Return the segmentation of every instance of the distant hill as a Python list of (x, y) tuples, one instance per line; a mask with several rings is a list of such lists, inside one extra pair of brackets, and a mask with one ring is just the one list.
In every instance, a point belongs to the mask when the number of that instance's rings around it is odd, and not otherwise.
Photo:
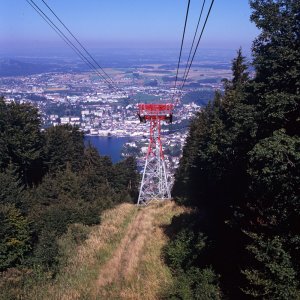
[(18, 76), (36, 74), (38, 73), (50, 71), (54, 69), (54, 66), (52, 65), (39, 64), (23, 62), (17, 60), (11, 59), (4, 59), (0, 60), (0, 76)]
[(9, 58), (8, 59), (0, 59), (0, 77), (11, 76), (23, 76), (36, 74), (50, 72), (61, 72), (72, 71), (80, 69), (85, 71), (86, 67), (82, 68), (80, 65), (74, 64), (56, 63), (52, 63), (43, 62), (39, 63), (27, 62)]

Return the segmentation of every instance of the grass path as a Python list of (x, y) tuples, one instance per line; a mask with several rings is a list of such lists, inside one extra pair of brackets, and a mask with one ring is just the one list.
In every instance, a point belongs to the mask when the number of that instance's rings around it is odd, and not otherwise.
[(159, 294), (171, 284), (171, 275), (168, 268), (164, 264), (161, 258), (161, 251), (167, 240), (162, 228), (170, 223), (173, 216), (182, 212), (182, 209), (177, 206), (172, 202), (166, 202), (162, 204), (156, 203), (140, 209), (131, 223), (128, 227), (126, 232), (111, 258), (101, 269), (95, 285), (96, 290), (95, 294), (95, 299), (158, 299)]
[(121, 280), (127, 278), (131, 275), (138, 264), (141, 256), (141, 252), (143, 249), (145, 243), (145, 239), (150, 235), (151, 228), (153, 221), (153, 214), (149, 213), (149, 210), (140, 210), (140, 211), (133, 220), (128, 227), (124, 237), (115, 251), (111, 259), (101, 268), (98, 280), (96, 285), (100, 289), (104, 286)]
[(49, 284), (41, 289), (34, 290), (31, 294), (31, 299), (60, 299), (64, 300), (87, 299), (158, 299), (160, 294), (171, 285), (172, 279), (169, 269), (164, 264), (161, 257), (162, 248), (167, 242), (167, 238), (164, 233), (164, 227), (170, 223), (173, 216), (181, 213), (185, 210), (173, 202), (167, 201), (163, 203), (152, 203), (146, 207), (139, 208), (131, 204), (122, 204), (115, 208), (107, 211), (102, 216), (101, 225), (94, 226), (84, 244), (75, 249), (68, 261), (66, 266), (58, 277), (55, 283)]

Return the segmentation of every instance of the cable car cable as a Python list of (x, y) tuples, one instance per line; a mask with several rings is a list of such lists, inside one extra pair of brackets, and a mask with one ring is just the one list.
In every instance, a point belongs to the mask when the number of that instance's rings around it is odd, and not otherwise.
[(26, 0), (27, 3), (38, 12), (41, 17), (51, 26), (51, 28), (55, 30), (55, 31), (79, 56), (90, 68), (94, 70), (94, 72), (104, 80), (109, 87), (111, 87), (111, 83), (107, 81), (107, 80), (97, 69), (83, 54), (76, 46), (73, 42), (69, 40), (69, 39), (54, 23), (43, 11), (33, 0)]
[(51, 12), (62, 25), (81, 47), (85, 52), (92, 60), (102, 71), (107, 77), (111, 82), (114, 86), (115, 84), (113, 80), (103, 69), (98, 63), (92, 56), (90, 53), (82, 44), (70, 30), (65, 24), (57, 15), (49, 5), (43, 0), (42, 1)]
[(183, 89), (191, 67), (194, 59), (200, 42), (205, 28), (213, 5), (214, 4), (214, 0), (212, 0), (212, 1), (209, 8), (205, 21), (202, 28), (200, 36), (199, 36), (197, 44), (192, 57), (191, 61), (189, 65), (188, 70), (185, 77), (181, 87), (180, 90), (181, 91)]
[[(47, 20), (45, 16), (31, 3), (27, 0), (26, 0), (29, 5), (43, 18), (45, 22), (47, 22), (50, 27), (59, 35), (66, 44), (72, 48), (75, 53), (79, 56), (84, 63), (89, 65), (90, 68), (93, 68), (93, 66), (88, 64), (90, 64), (90, 63), (78, 50), (75, 46), (70, 43), (67, 39), (59, 30), (54, 27), (55, 25), (52, 23), (51, 25), (51, 20)], [(99, 75), (98, 73), (95, 74)], [(102, 76), (101, 73), (100, 75)]]
[[(190, 4), (190, 0), (188, 0), (188, 3), (186, 13), (184, 27), (181, 43), (180, 51), (179, 56), (177, 67), (176, 75), (175, 80), (174, 88), (174, 92), (175, 93), (178, 77), (179, 68), (181, 60), (183, 46), (185, 34), (186, 28), (188, 17)], [(174, 95), (173, 93), (172, 102), (174, 98)]]
[(206, 0), (204, 0), (202, 4), (201, 10), (198, 20), (196, 28), (193, 39), (191, 47), (189, 53), (185, 69), (183, 77), (184, 79), (185, 77), (187, 70), (191, 55), (194, 45), (195, 41), (198, 31), (198, 30), (202, 16), (203, 11), (205, 4)]
[(77, 47), (54, 23), (44, 12), (33, 0), (26, 0), (39, 14), (55, 31), (76, 53), (83, 61), (84, 62), (99, 76), (110, 86), (112, 85), (107, 81), (107, 80), (97, 69), (83, 54)]
[[(89, 64), (89, 60), (88, 62), (85, 57), (81, 55), (81, 54), (62, 34), (62, 33), (57, 30), (46, 18), (34, 5), (27, 0), (26, 0), (29, 5), (43, 18), (45, 22), (47, 22), (50, 27), (64, 40), (66, 44), (70, 46), (73, 50), (81, 59), (85, 64)], [(100, 73), (101, 77), (102, 75)], [(98, 75), (99, 77), (99, 74), (97, 74)], [(91, 67), (90, 65), (89, 67)]]

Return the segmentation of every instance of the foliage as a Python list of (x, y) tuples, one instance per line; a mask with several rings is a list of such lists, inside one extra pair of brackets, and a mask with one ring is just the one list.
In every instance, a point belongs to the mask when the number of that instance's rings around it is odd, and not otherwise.
[(136, 167), (136, 159), (132, 157), (129, 157), (124, 160), (118, 163), (114, 166), (114, 173), (119, 175), (114, 178), (113, 185), (116, 190), (127, 190), (127, 191), (132, 198), (135, 199), (137, 195), (137, 193), (139, 182), (140, 177)]
[[(253, 65), (255, 69), (255, 77), (251, 80), (247, 71), (248, 64), (239, 49), (232, 63), (233, 80), (224, 80), (225, 94), (216, 94), (214, 99), (193, 120), (177, 173), (173, 190), (177, 202), (196, 207), (202, 212), (202, 221), (192, 230), (193, 234), (205, 233), (214, 246), (207, 261), (219, 275), (223, 293), (229, 298), (292, 299), (299, 297), (300, 261), (299, 245), (300, 227), (299, 153), (300, 147), (299, 126), (300, 114), (300, 41), (299, 36), (300, 28), (299, 17), (300, 5), (299, 1), (285, 0), (276, 1), (254, 0), (250, 2), (253, 12), (251, 18), (262, 31), (253, 44)], [(188, 242), (191, 229), (185, 224), (181, 225), (187, 231), (181, 239), (181, 243), (171, 241), (169, 252), (177, 257), (193, 257), (197, 252), (194, 248), (194, 242)], [(204, 267), (196, 260), (188, 269)], [(182, 267), (176, 263), (176, 271)]]
[(0, 245), (0, 270), (3, 270), (9, 267), (14, 266), (18, 263), (20, 263), (25, 255), (30, 249), (30, 231), (28, 219), (21, 215), (20, 211), (11, 204), (0, 204)]
[(71, 166), (72, 170), (77, 171), (81, 169), (84, 150), (83, 135), (77, 128), (67, 124), (67, 125), (58, 126), (47, 128), (44, 134), (45, 142), (45, 163), (49, 171), (52, 172), (65, 169), (68, 163)]
[(76, 223), (74, 223), (69, 226), (66, 233), (63, 234), (58, 240), (58, 248), (59, 253), (58, 258), (61, 266), (62, 265), (66, 265), (68, 261), (68, 260), (74, 253), (77, 248), (77, 246), (83, 244), (83, 243), (87, 238), (91, 230), (89, 226)]
[(6, 103), (0, 98), (0, 218), (1, 230), (0, 259), (1, 257), (0, 269), (5, 270), (16, 266), (25, 267), (30, 270), (37, 269), (46, 276), (50, 270), (51, 277), (58, 271), (63, 260), (65, 250), (61, 248), (60, 241), (70, 235), (74, 235), (73, 246), (78, 239), (81, 241), (88, 235), (75, 231), (82, 226), (100, 223), (100, 215), (102, 211), (124, 201), (132, 201), (137, 192), (138, 174), (136, 170), (136, 161), (132, 158), (128, 158), (123, 162), (113, 165), (109, 157), (101, 157), (92, 145), (85, 146), (83, 133), (78, 128), (67, 125), (52, 127), (42, 131), (39, 116), (36, 109), (29, 105)]
[(0, 169), (4, 169), (11, 163), (16, 167), (23, 184), (28, 185), (39, 182), (41, 178), (43, 143), (43, 139), (40, 130), (40, 120), (37, 109), (28, 104), (24, 104), (18, 105), (13, 103), (6, 105), (3, 99), (0, 99), (0, 165)]
[(190, 268), (188, 271), (178, 275), (176, 278), (174, 283), (168, 294), (168, 299), (176, 299), (191, 300), (195, 299), (204, 300), (213, 300), (221, 299), (221, 295), (218, 286), (218, 278), (215, 274), (213, 270), (210, 268), (201, 269), (197, 268)]
[[(167, 292), (168, 299), (221, 299), (221, 293), (219, 285), (219, 277), (207, 262), (207, 259), (211, 250), (211, 248), (207, 240), (203, 233), (197, 231), (197, 227), (199, 226), (198, 213), (182, 215), (173, 219), (172, 226), (175, 230), (171, 235), (171, 240), (164, 250), (164, 259), (173, 272), (174, 282), (173, 284)], [(178, 224), (183, 227), (182, 229), (178, 228)]]
[(214, 93), (214, 91), (210, 89), (204, 89), (197, 91), (193, 91), (188, 93), (183, 96), (182, 101), (183, 104), (188, 104), (192, 102), (194, 102), (199, 105), (202, 106), (207, 104), (209, 100), (213, 97)]
[(23, 194), (24, 187), (21, 182), (17, 175), (16, 168), (14, 168), (12, 164), (9, 164), (7, 168), (4, 172), (0, 172), (0, 188), (1, 186), (0, 195), (0, 203), (3, 204), (7, 203), (14, 204), (18, 207), (22, 206), (22, 202), (24, 202), (24, 192)]
[(257, 269), (252, 266), (242, 272), (246, 277), (249, 282), (249, 286), (244, 289), (245, 294), (264, 299), (295, 299), (297, 295), (297, 287), (298, 283), (296, 279), (296, 273), (293, 268), (290, 255), (283, 249), (283, 240), (278, 236), (271, 238), (267, 238), (263, 235), (259, 235), (247, 232), (246, 234), (251, 237), (253, 243), (247, 246), (246, 249), (253, 254), (258, 263), (258, 267)]

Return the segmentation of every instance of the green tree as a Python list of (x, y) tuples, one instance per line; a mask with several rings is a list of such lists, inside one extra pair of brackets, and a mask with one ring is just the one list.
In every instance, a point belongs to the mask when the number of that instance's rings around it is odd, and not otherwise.
[[(31, 191), (31, 199), (32, 205), (30, 211), (29, 217), (32, 222), (32, 226), (36, 238), (32, 255), (28, 260), (30, 264), (36, 264), (40, 265), (44, 268), (56, 269), (59, 261), (58, 255), (59, 248), (57, 244), (57, 239), (67, 231), (69, 225), (76, 223), (80, 223), (90, 225), (99, 223), (102, 206), (96, 200), (102, 197), (101, 193), (98, 197), (91, 202), (89, 194), (85, 195), (81, 195), (82, 183), (82, 178), (67, 166), (66, 170), (55, 173), (55, 175), (51, 174), (47, 174), (40, 185)], [(97, 191), (88, 190), (87, 192), (91, 192), (95, 193)], [(103, 198), (106, 199), (104, 195)]]
[(31, 238), (30, 233), (29, 223), (27, 219), (20, 212), (14, 205), (10, 204), (0, 204), (0, 266), (0, 270), (4, 270), (10, 267), (12, 267), (21, 262), (26, 253), (31, 249), (30, 242)]
[(47, 169), (51, 172), (55, 172), (60, 170), (64, 170), (68, 163), (73, 171), (79, 171), (81, 168), (83, 163), (84, 149), (84, 140), (83, 133), (79, 131), (79, 129), (70, 125), (61, 125), (59, 126), (51, 127), (46, 130), (44, 134), (45, 142), (44, 150), (45, 152), (45, 162)]
[(274, 132), (271, 137), (260, 140), (249, 153), (249, 167), (248, 172), (251, 177), (250, 188), (251, 197), (256, 199), (255, 204), (257, 205), (257, 209), (260, 213), (259, 217), (266, 224), (279, 231), (286, 230), (291, 230), (296, 234), (300, 234), (300, 227), (297, 231), (297, 220), (300, 216), (300, 188), (299, 184), (300, 180), (300, 139), (296, 137), (292, 137), (286, 134), (283, 129)]
[(248, 280), (249, 284), (247, 288), (243, 289), (245, 294), (261, 299), (297, 299), (297, 287), (298, 283), (296, 277), (296, 272), (293, 267), (290, 255), (284, 248), (282, 239), (278, 236), (268, 237), (247, 232), (246, 234), (254, 241), (251, 244), (247, 246), (247, 250), (255, 257), (256, 261), (247, 269), (242, 272)]
[(118, 191), (125, 191), (130, 195), (132, 199), (130, 200), (135, 201), (136, 201), (138, 192), (139, 178), (140, 180), (139, 174), (137, 170), (136, 160), (132, 157), (129, 157), (124, 160), (118, 163), (114, 166), (114, 175), (115, 173), (113, 184), (115, 190)]
[(12, 164), (9, 164), (7, 168), (6, 168), (4, 172), (0, 172), (0, 188), (1, 186), (0, 195), (0, 203), (3, 204), (14, 204), (18, 207), (22, 206), (22, 202), (24, 202), (24, 186), (23, 186), (21, 181), (18, 177), (16, 170)]
[(105, 183), (109, 186), (112, 181), (114, 176), (113, 168), (113, 164), (110, 157), (106, 156), (100, 156), (97, 149), (91, 145), (90, 144), (85, 148), (84, 153), (84, 163), (83, 174), (86, 176), (92, 176), (93, 180), (96, 180), (95, 184), (98, 183)]
[(260, 134), (264, 136), (269, 136), (274, 130), (285, 128), (288, 134), (292, 135), (297, 134), (299, 126), (300, 80), (300, 40), (299, 36), (300, 28), (299, 17), (300, 5), (299, 1), (291, 0), (281, 0), (275, 1), (259, 0), (249, 1), (253, 11), (251, 19), (261, 31), (260, 35), (255, 40), (253, 46), (254, 65), (256, 73), (254, 88), (255, 92), (253, 101), (257, 103), (260, 114)]
[(232, 80), (224, 79), (223, 80), (224, 85), (227, 92), (230, 90), (237, 92), (240, 92), (240, 89), (244, 88), (245, 84), (249, 81), (249, 78), (248, 65), (246, 61), (246, 57), (242, 55), (242, 47), (238, 49), (236, 58), (233, 59), (231, 68), (233, 77)]
[[(225, 81), (225, 94), (220, 95), (197, 116), (192, 125), (179, 167), (177, 171), (173, 191), (177, 201), (196, 206), (201, 209), (203, 222), (199, 227), (199, 231), (204, 231), (216, 246), (210, 260), (214, 268), (221, 276), (221, 283), (225, 295), (231, 298), (241, 298), (247, 295), (262, 297), (267, 289), (265, 299), (292, 299), (296, 297), (299, 279), (300, 244), (299, 223), (299, 134), (300, 72), (299, 17), (300, 5), (299, 1), (284, 1), (259, 0), (250, 2), (253, 9), (252, 19), (262, 31), (255, 41), (253, 47), (254, 65), (256, 73), (253, 80), (249, 79), (246, 61), (240, 49), (232, 63), (233, 79)], [(249, 232), (258, 239), (254, 240), (242, 232)], [(246, 276), (242, 277), (239, 271), (242, 267)], [(276, 270), (276, 276), (270, 271), (273, 266)], [(239, 285), (243, 294), (237, 289)]]
[(85, 201), (97, 203), (98, 211), (111, 207), (115, 199), (116, 195), (112, 184), (114, 177), (113, 165), (111, 159), (107, 156), (100, 156), (96, 148), (90, 145), (85, 148), (84, 159), (84, 167), (80, 174), (80, 195)]
[[(258, 129), (257, 133), (258, 141), (248, 155), (249, 188), (247, 192), (247, 201), (243, 209), (244, 215), (243, 221), (245, 230), (252, 232), (257, 237), (257, 241), (249, 243), (247, 247), (251, 254), (250, 259), (253, 264), (252, 271), (250, 266), (247, 270), (248, 285), (243, 289), (253, 295), (268, 292), (265, 298), (284, 299), (296, 298), (295, 294), (299, 280), (299, 203), (299, 149), (300, 145), (299, 130), (300, 95), (299, 91), (300, 73), (300, 45), (299, 32), (300, 28), (299, 17), (300, 3), (296, 1), (251, 1), (253, 13), (251, 18), (262, 31), (255, 41), (253, 47), (254, 63), (256, 73), (248, 99), (256, 105)], [(276, 266), (277, 277), (272, 272)], [(273, 246), (277, 250), (271, 250)], [(281, 257), (277, 256), (282, 253)]]
[[(204, 234), (198, 231), (200, 223), (199, 220), (199, 215), (195, 213), (175, 217), (172, 223), (172, 229), (176, 231), (171, 233), (171, 240), (164, 250), (164, 257), (172, 272), (174, 281), (167, 294), (167, 299), (221, 299), (221, 292), (219, 284), (219, 277), (209, 264), (209, 254), (212, 250), (207, 239)], [(178, 224), (183, 225), (183, 228), (178, 228)]]
[(7, 107), (3, 97), (0, 97), (0, 170), (5, 168), (9, 162), (10, 158), (9, 157), (7, 145), (6, 140), (6, 130), (8, 121), (7, 118)]
[(2, 100), (0, 98), (0, 149), (1, 153), (0, 158), (0, 168), (6, 168), (10, 162), (15, 165), (22, 181), (26, 185), (31, 185), (40, 181), (42, 176), (42, 161), (43, 139), (40, 130), (40, 120), (37, 109), (28, 104), (14, 104), (16, 103), (7, 104)]

